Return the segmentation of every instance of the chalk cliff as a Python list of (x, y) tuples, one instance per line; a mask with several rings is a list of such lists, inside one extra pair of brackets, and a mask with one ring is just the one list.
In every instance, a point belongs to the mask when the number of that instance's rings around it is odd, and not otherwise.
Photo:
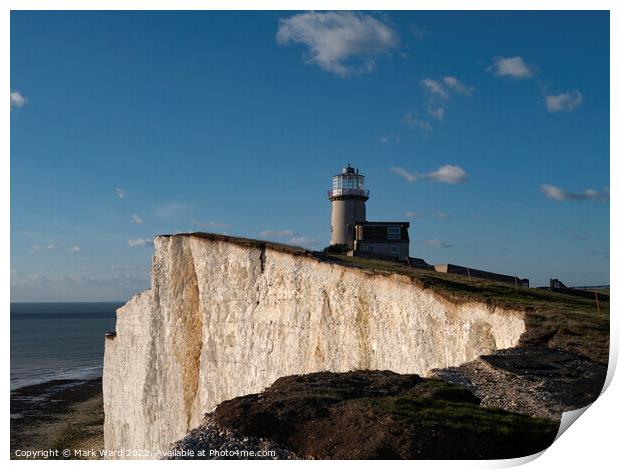
[(525, 330), (524, 313), (478, 303), (456, 303), (418, 285), (406, 276), (363, 270), (317, 259), (308, 252), (279, 245), (205, 234), (156, 236), (151, 289), (137, 295), (117, 311), (116, 337), (106, 338), (104, 368), (105, 447), (109, 450), (164, 450), (200, 423), (202, 416), (224, 400), (261, 391), (282, 376), (322, 371), (342, 372), (358, 369), (386, 369), (399, 373), (428, 374), (431, 369), (456, 366), (497, 349), (514, 347)]

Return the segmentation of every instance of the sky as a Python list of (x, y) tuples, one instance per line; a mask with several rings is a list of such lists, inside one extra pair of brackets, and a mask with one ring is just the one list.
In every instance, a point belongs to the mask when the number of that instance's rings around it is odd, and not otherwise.
[(411, 254), (432, 264), (451, 263), (529, 278), (532, 286), (546, 285), (552, 276), (571, 286), (609, 284), (609, 15), (605, 12), (11, 12), (11, 301), (123, 301), (149, 286), (153, 239), (157, 234), (202, 231), (273, 240), (319, 250), (330, 243), (330, 178), (349, 162), (366, 176), (368, 220), (410, 220)]

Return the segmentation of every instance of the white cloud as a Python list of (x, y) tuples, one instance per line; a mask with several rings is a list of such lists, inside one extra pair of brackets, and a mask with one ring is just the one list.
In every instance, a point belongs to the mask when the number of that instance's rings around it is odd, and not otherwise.
[(428, 106), (427, 110), (430, 116), (436, 119), (442, 121), (445, 113), (445, 108), (443, 107), (436, 107)]
[(438, 80), (427, 78), (420, 81), (421, 85), (426, 92), (432, 95), (434, 95), (444, 100), (449, 100), (449, 93), (442, 84)]
[(320, 242), (314, 238), (303, 236), (297, 236), (289, 239), (288, 241), (291, 245), (300, 246), (314, 246), (318, 244)]
[(131, 247), (144, 247), (151, 246), (153, 245), (153, 241), (149, 238), (146, 239), (140, 238), (136, 239), (132, 239), (128, 240), (128, 245)]
[(406, 211), (405, 213), (405, 217), (408, 219), (417, 219), (422, 217), (422, 215), (420, 212), (412, 211)]
[(595, 200), (604, 201), (609, 201), (609, 191), (606, 187), (602, 191), (598, 191), (591, 189), (587, 189), (581, 193), (570, 192), (556, 186), (548, 184), (544, 184), (539, 187), (541, 191), (547, 198), (559, 201)]
[(115, 192), (116, 192), (118, 198), (120, 199), (124, 199), (127, 195), (126, 191), (120, 188), (115, 188)]
[(415, 181), (418, 179), (418, 175), (411, 173), (403, 168), (399, 166), (393, 166), (390, 170), (394, 173), (398, 174), (410, 183)]
[(53, 250), (57, 247), (55, 245), (50, 243), (51, 244), (44, 245), (36, 244), (32, 245), (32, 249), (35, 251), (48, 251)]
[(432, 125), (427, 121), (419, 119), (414, 116), (412, 112), (407, 112), (403, 118), (403, 122), (410, 128), (418, 128), (428, 132), (432, 131)]
[(445, 165), (434, 171), (429, 173), (424, 176), (431, 179), (436, 181), (451, 184), (455, 184), (464, 182), (467, 178), (467, 174), (461, 167), (453, 165)]
[(439, 79), (426, 78), (420, 81), (420, 84), (428, 96), (427, 103), (427, 112), (433, 118), (441, 121), (444, 117), (446, 109), (446, 105), (452, 94), (456, 94), (460, 95), (469, 96), (473, 93), (475, 87), (464, 84), (457, 78), (453, 76), (444, 76)]
[(291, 237), (295, 236), (295, 234), (292, 230), (287, 229), (283, 230), (264, 230), (258, 233), (262, 237), (278, 238)]
[(443, 79), (444, 84), (451, 90), (459, 94), (466, 95), (468, 96), (472, 94), (474, 90), (474, 86), (469, 86), (464, 84), (455, 77), (451, 76), (444, 76)]
[(193, 220), (192, 223), (194, 225), (203, 228), (226, 228), (230, 227), (230, 225), (225, 223), (213, 221), (209, 221), (203, 222), (197, 220)]
[(144, 224), (144, 220), (136, 214), (133, 214), (131, 218), (131, 222), (134, 224), (140, 225)]
[(26, 98), (18, 91), (14, 91), (10, 92), (10, 108), (19, 108), (23, 107), (26, 103)]
[(545, 96), (545, 102), (547, 109), (550, 113), (571, 111), (577, 108), (582, 102), (583, 98), (581, 92), (577, 90), (573, 90), (572, 92), (567, 92), (554, 95), (549, 95)]
[(81, 251), (81, 247), (77, 245), (72, 245), (68, 250), (72, 252), (76, 253)]
[(461, 167), (454, 165), (448, 165), (450, 164), (442, 166), (436, 170), (428, 173), (412, 173), (401, 167), (397, 166), (391, 167), (391, 171), (403, 177), (407, 181), (411, 183), (416, 181), (419, 179), (430, 179), (439, 182), (451, 184), (457, 184), (466, 181), (468, 175)]
[(351, 12), (328, 12), (324, 13), (308, 12), (294, 15), (280, 20), (276, 38), (277, 44), (286, 45), (292, 42), (305, 45), (308, 49), (306, 56), (306, 61), (317, 65), (324, 70), (342, 77), (367, 73), (375, 69), (375, 57), (388, 53), (399, 46), (399, 38), (397, 33), (386, 23), (371, 15)]
[(441, 211), (439, 211), (435, 213), (436, 217), (442, 220), (446, 220), (450, 218), (449, 214), (446, 214), (448, 213)]
[(508, 58), (496, 57), (492, 65), (487, 68), (487, 70), (497, 76), (504, 77), (508, 77), (518, 79), (526, 79), (534, 76), (534, 70), (532, 66), (525, 63), (523, 59), (519, 56)]
[(454, 246), (454, 245), (445, 242), (439, 239), (430, 239), (432, 240), (427, 240), (423, 243), (427, 246), (431, 248), (437, 249), (444, 248), (450, 248)]

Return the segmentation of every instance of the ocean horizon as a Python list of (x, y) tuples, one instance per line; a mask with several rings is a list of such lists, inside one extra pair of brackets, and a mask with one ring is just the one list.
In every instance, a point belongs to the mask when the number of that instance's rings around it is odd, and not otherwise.
[(10, 386), (11, 390), (55, 380), (88, 380), (102, 375), (105, 331), (114, 330), (116, 309), (125, 303), (121, 301), (115, 302), (10, 302)]

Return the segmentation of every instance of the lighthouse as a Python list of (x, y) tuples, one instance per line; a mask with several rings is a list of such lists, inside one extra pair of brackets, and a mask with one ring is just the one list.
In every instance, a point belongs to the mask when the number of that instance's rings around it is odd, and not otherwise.
[(332, 188), (328, 192), (328, 196), (332, 206), (331, 225), (331, 236), (330, 245), (347, 245), (349, 248), (353, 248), (355, 237), (355, 227), (359, 224), (363, 224), (366, 220), (366, 211), (365, 204), (369, 197), (369, 192), (364, 185), (364, 176), (358, 173), (360, 171), (352, 167), (348, 164), (341, 172), (332, 177)]
[(366, 202), (369, 198), (369, 192), (365, 187), (365, 177), (359, 171), (348, 164), (341, 172), (332, 177), (332, 187), (327, 194), (332, 206), (331, 219), (331, 235), (330, 246), (347, 246), (347, 255), (404, 261), (409, 260), (409, 222), (404, 221), (372, 222), (366, 220)]

